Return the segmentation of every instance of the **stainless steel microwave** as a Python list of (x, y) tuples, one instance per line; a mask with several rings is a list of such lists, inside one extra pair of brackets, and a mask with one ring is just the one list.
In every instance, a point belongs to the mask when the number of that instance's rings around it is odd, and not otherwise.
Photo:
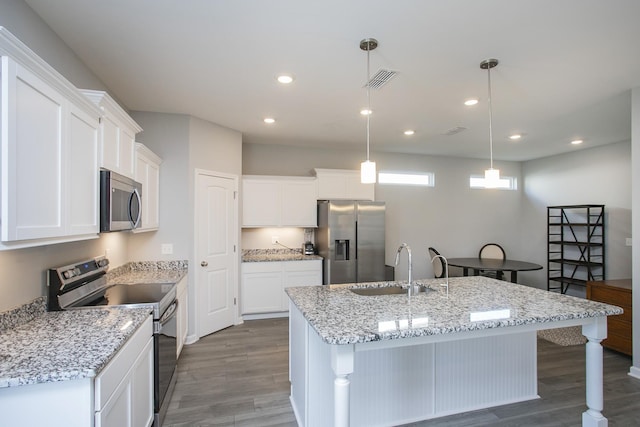
[(128, 230), (139, 228), (141, 224), (141, 201), (142, 185), (135, 181), (126, 177), (108, 170), (100, 170), (100, 232), (106, 232)]

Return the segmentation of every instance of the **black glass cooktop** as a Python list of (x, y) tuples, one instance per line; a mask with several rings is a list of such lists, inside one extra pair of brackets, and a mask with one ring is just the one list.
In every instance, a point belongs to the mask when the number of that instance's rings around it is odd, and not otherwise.
[(86, 306), (120, 306), (125, 305), (129, 306), (142, 305), (150, 305), (154, 306), (154, 313), (157, 313), (155, 317), (163, 312), (176, 298), (175, 284), (157, 283), (144, 283), (142, 284), (130, 284), (132, 285), (119, 284), (113, 285), (107, 288), (103, 296), (83, 305)]

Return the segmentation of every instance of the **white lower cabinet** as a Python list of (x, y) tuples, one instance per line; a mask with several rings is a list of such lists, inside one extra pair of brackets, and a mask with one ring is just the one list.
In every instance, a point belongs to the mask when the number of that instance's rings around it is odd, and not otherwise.
[(82, 427), (149, 427), (153, 421), (153, 336), (152, 315), (145, 321), (97, 376), (92, 378), (42, 383), (15, 387), (0, 388), (0, 425), (15, 426)]
[(177, 356), (179, 357), (187, 337), (188, 329), (188, 290), (187, 286), (188, 280), (186, 274), (177, 284), (177, 299), (178, 303), (177, 310), (177, 332), (176, 336), (177, 340)]
[(282, 313), (288, 311), (288, 297), (284, 291), (287, 287), (300, 286), (313, 286), (322, 284), (322, 260), (306, 260), (302, 261), (260, 262), (242, 263), (241, 302), (242, 314)]
[(150, 316), (143, 326), (131, 337), (127, 343), (96, 378), (95, 383), (95, 427), (127, 427), (150, 426), (153, 421), (153, 339), (150, 333), (152, 320)]

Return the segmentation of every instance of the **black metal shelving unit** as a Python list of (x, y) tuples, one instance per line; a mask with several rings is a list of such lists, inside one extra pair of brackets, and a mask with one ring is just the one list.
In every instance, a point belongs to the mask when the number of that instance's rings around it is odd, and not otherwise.
[(605, 280), (605, 228), (604, 223), (605, 205), (585, 205), (548, 206), (547, 211), (548, 265), (547, 263), (548, 279), (547, 289), (565, 294), (570, 286), (586, 287), (586, 281)]

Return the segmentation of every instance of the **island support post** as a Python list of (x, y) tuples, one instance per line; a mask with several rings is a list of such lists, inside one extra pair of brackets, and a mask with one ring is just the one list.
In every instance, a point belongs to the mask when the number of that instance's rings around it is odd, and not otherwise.
[(607, 317), (596, 317), (593, 322), (582, 325), (582, 333), (588, 340), (585, 346), (586, 358), (586, 402), (588, 409), (582, 414), (582, 427), (604, 427), (608, 426), (608, 420), (602, 415), (603, 405), (603, 348), (600, 342), (607, 337)]
[(331, 345), (331, 358), (332, 368), (335, 374), (334, 385), (334, 427), (348, 427), (350, 422), (350, 381), (349, 376), (354, 370), (354, 357), (355, 349), (353, 344), (349, 345)]

